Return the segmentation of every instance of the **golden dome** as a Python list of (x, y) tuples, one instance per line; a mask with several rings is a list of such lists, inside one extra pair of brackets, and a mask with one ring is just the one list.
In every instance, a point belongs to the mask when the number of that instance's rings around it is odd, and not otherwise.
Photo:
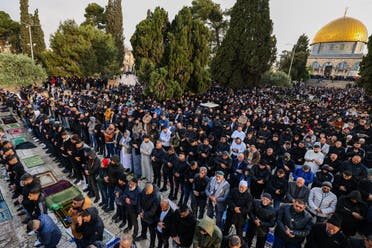
[(320, 29), (315, 36), (311, 44), (330, 42), (354, 42), (358, 41), (363, 42), (367, 42), (368, 38), (368, 33), (367, 29), (363, 23), (356, 19), (345, 16), (332, 21)]

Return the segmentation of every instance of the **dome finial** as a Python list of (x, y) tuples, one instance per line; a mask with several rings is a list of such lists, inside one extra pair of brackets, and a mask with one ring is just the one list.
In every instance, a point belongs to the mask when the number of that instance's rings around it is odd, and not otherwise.
[(346, 17), (349, 7), (346, 7), (345, 10), (344, 15), (344, 19)]

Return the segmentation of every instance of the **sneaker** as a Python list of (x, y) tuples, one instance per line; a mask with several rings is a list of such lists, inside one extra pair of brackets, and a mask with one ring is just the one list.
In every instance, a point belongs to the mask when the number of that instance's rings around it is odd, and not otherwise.
[(43, 142), (40, 146), (43, 148), (47, 147), (46, 146)]
[(30, 128), (28, 128), (28, 132), (32, 132), (32, 129)]
[(78, 186), (82, 184), (82, 181), (80, 179), (76, 184), (77, 186), (78, 184)]
[(164, 187), (160, 189), (160, 192), (164, 192), (167, 191), (167, 188), (164, 188)]
[(88, 185), (85, 185), (82, 190), (84, 191), (82, 192), (88, 192), (89, 190), (89, 189)]
[(143, 236), (139, 236), (135, 238), (135, 241), (142, 241), (147, 239), (147, 238)]
[(34, 247), (39, 247), (43, 244), (37, 239), (34, 244)]
[(28, 236), (32, 236), (36, 234), (36, 232), (35, 231), (31, 231), (27, 233)]

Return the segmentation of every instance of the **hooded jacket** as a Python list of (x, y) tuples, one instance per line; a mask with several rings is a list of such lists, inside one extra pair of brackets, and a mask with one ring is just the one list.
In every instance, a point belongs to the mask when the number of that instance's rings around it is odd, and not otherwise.
[(81, 226), (77, 225), (76, 229), (77, 231), (82, 233), (82, 237), (81, 241), (83, 245), (81, 246), (86, 247), (92, 244), (96, 241), (103, 241), (104, 224), (102, 220), (98, 215), (98, 211), (95, 207), (91, 207), (85, 210), (88, 211), (91, 218), (89, 222), (83, 222)]
[[(77, 217), (78, 217), (80, 213), (73, 214), (71, 209), (68, 213), (68, 217), (69, 215), (71, 218), (71, 230), (74, 238), (79, 239), (83, 238), (82, 237), (82, 234), (80, 233), (76, 230), (77, 222)], [(82, 207), (81, 210), (84, 210), (91, 207), (92, 203), (89, 197), (85, 196), (84, 198), (84, 202)]]
[[(214, 220), (207, 216), (204, 217), (204, 218), (199, 221), (196, 227), (194, 235), (193, 240), (194, 247), (209, 248), (221, 248), (222, 236), (223, 238), (222, 233), (221, 231), (216, 224)], [(201, 231), (205, 231), (206, 233), (204, 236), (201, 232)]]
[(60, 240), (62, 235), (60, 230), (56, 224), (53, 221), (47, 214), (43, 214), (38, 217), (40, 223), (40, 227), (38, 230), (38, 237), (40, 241), (44, 246), (46, 248), (51, 248), (56, 247)]
[[(340, 213), (343, 218), (343, 224), (346, 223), (352, 224), (359, 223), (357, 219), (352, 216), (352, 212), (356, 212), (358, 213), (365, 218), (367, 211), (368, 208), (366, 203), (362, 201), (361, 195), (359, 191), (353, 191), (348, 194), (349, 195), (343, 196), (341, 196), (338, 201), (336, 207), (336, 213)], [(357, 201), (356, 203), (352, 203), (351, 199), (356, 199)]]

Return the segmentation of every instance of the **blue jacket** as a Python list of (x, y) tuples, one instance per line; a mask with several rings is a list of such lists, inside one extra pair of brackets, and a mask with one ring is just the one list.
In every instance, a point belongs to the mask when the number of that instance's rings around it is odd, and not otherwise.
[(38, 237), (40, 241), (44, 246), (46, 248), (52, 248), (56, 247), (59, 242), (61, 238), (61, 232), (57, 225), (54, 222), (47, 214), (41, 214), (38, 219), (40, 220), (40, 227), (38, 230)]
[(296, 181), (298, 177), (300, 177), (304, 178), (305, 182), (306, 187), (307, 186), (311, 183), (313, 182), (314, 178), (314, 173), (310, 170), (307, 172), (306, 172), (301, 168), (297, 168), (293, 174), (294, 181)]

